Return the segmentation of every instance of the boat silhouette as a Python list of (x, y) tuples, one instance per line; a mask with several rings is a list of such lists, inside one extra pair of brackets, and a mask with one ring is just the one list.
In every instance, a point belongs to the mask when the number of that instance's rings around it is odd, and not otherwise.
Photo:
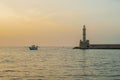
[(28, 48), (31, 50), (38, 50), (38, 46), (34, 45), (33, 45)]

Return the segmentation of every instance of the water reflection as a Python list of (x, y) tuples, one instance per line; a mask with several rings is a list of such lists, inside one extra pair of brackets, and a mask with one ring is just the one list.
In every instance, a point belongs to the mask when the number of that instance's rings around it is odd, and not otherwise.
[(41, 48), (41, 49), (37, 51), (31, 51), (27, 48), (1, 48), (0, 51), (0, 80), (119, 80), (120, 78), (120, 55), (119, 56), (120, 51), (118, 50), (113, 51), (109, 50), (74, 50), (71, 48), (62, 48), (56, 47), (46, 48)]
[(83, 60), (83, 64), (82, 62), (83, 66), (82, 64), (83, 75), (82, 75), (84, 80), (87, 80), (86, 75), (87, 77), (86, 70), (87, 66), (86, 61), (87, 60), (86, 57), (86, 50), (82, 50), (82, 55), (81, 53)]

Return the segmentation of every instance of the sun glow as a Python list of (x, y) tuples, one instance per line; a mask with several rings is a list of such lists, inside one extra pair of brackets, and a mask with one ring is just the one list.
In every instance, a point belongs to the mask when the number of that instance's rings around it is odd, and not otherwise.
[[(9, 0), (11, 1), (5, 0), (0, 1), (0, 42), (1, 46), (13, 45), (27, 45), (37, 43), (44, 46), (50, 46), (48, 45), (55, 46), (59, 46), (59, 45), (63, 46), (67, 46), (78, 45), (80, 38), (82, 38), (81, 34), (82, 34), (81, 30), (80, 29), (84, 23), (87, 27), (88, 35), (87, 33), (89, 39), (94, 42), (94, 41), (98, 41), (100, 40), (104, 42), (109, 40), (105, 37), (108, 36), (114, 41), (117, 39), (119, 41), (117, 33), (119, 33), (119, 25), (120, 27), (119, 20), (119, 15), (120, 11), (118, 11), (119, 1), (118, 3), (111, 1), (105, 0), (107, 1), (102, 0), (98, 2), (97, 2), (93, 0), (89, 1), (78, 0), (72, 1), (74, 0), (67, 0), (63, 1), (57, 0), (43, 0), (45, 1), (37, 0)], [(105, 36), (106, 30), (112, 34), (106, 34)], [(107, 4), (108, 2), (113, 5), (111, 5)], [(101, 38), (101, 35), (105, 35), (103, 36)], [(109, 27), (109, 31), (107, 30)], [(116, 30), (116, 34), (114, 33)]]

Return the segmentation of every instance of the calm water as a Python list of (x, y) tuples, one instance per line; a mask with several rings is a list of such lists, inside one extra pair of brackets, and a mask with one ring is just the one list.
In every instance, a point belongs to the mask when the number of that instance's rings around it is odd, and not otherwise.
[(71, 48), (50, 47), (44, 47), (40, 49), (37, 51), (31, 51), (27, 48), (26, 47), (23, 47), (19, 48), (0, 48), (0, 80), (120, 80), (120, 50), (74, 50)]

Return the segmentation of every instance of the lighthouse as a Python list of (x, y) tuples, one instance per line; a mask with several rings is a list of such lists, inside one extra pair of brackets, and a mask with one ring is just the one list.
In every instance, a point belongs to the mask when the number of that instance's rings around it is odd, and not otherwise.
[(83, 26), (83, 40), (85, 43), (86, 39), (86, 28), (84, 24)]
[(81, 39), (78, 47), (74, 47), (73, 49), (120, 49), (120, 44), (90, 44), (89, 40), (87, 40), (86, 34), (87, 36), (86, 31), (87, 33), (86, 27), (87, 26), (83, 25), (82, 32), (82, 41)]
[(89, 40), (86, 40), (86, 28), (84, 24), (83, 26), (83, 40), (80, 40), (80, 44), (79, 45), (81, 49), (88, 49), (89, 47)]

